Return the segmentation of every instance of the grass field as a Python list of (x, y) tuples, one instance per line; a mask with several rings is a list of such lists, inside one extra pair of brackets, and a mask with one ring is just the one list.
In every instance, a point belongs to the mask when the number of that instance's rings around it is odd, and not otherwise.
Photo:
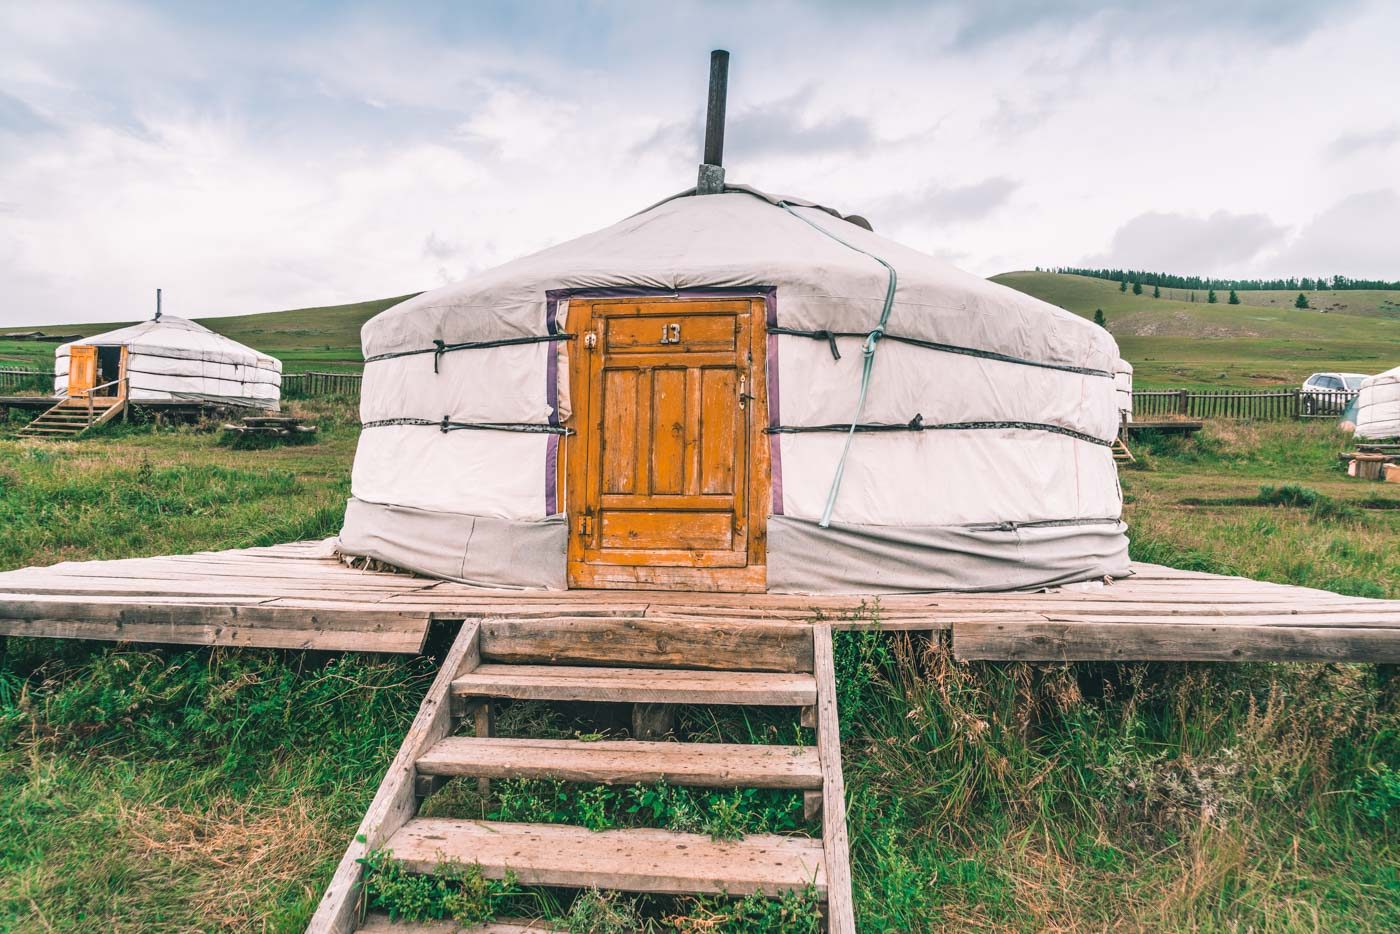
[[(940, 642), (875, 634), (841, 636), (837, 657), (859, 922), (863, 931), (1048, 929), (1381, 930), (1400, 928), (1400, 685), (1369, 665), (954, 665)], [(431, 662), (324, 653), (199, 650), (9, 639), (0, 662), (0, 930), (300, 931), (432, 676)], [(322, 427), (316, 444), (248, 453), (221, 446), (209, 432), (114, 427), (100, 440), (43, 444), (0, 438), (0, 566), (241, 546), (333, 534), (339, 524), (357, 429), (350, 405), (328, 401), (297, 405)], [(1137, 449), (1145, 468), (1123, 475), (1135, 557), (1375, 596), (1400, 596), (1400, 493), (1342, 476), (1334, 456), (1345, 440), (1326, 425), (1210, 425), (1198, 440), (1146, 439)], [(601, 826), (640, 821), (725, 834), (760, 828), (800, 831), (800, 806), (781, 796), (692, 795), (661, 787), (613, 790), (498, 781), (487, 801), (461, 782), (446, 789), (433, 808)], [(476, 894), (567, 919), (574, 930), (625, 930), (639, 921), (684, 932), (805, 930), (814, 921), (810, 905), (567, 898), (530, 891)], [(683, 729), (705, 739), (791, 738), (782, 719), (718, 720), (688, 710)], [(506, 710), (521, 733), (550, 736), (608, 727), (523, 705)], [(417, 895), (386, 875), (386, 898), (404, 905)]]
[(1090, 318), (1101, 308), (1125, 358), (1135, 366), (1135, 385), (1140, 388), (1157, 388), (1298, 386), (1312, 372), (1330, 370), (1377, 374), (1400, 363), (1400, 292), (1363, 291), (1307, 293), (1317, 308), (1303, 311), (1292, 307), (1297, 293), (1240, 291), (1241, 305), (1226, 305), (1227, 292), (1219, 292), (1217, 304), (1207, 304), (1204, 291), (1197, 294), (1198, 302), (1187, 301), (1189, 293), (1167, 288), (1160, 299), (1152, 299), (1150, 286), (1139, 296), (1119, 291), (1118, 283), (1095, 278), (1042, 272), (1012, 272), (992, 279)]

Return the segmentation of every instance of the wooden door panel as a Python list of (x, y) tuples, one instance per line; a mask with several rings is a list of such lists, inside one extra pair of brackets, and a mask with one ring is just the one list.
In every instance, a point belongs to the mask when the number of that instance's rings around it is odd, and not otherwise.
[(96, 386), (97, 360), (97, 348), (94, 344), (70, 347), (69, 361), (68, 396), (75, 396)]
[(652, 394), (651, 407), (652, 423), (645, 435), (649, 435), (651, 454), (650, 483), (646, 491), (652, 495), (683, 493), (687, 442), (694, 429), (687, 410), (686, 387), (688, 372), (682, 368), (653, 369), (651, 382)]
[(604, 350), (608, 353), (677, 353), (734, 352), (736, 340), (735, 316), (727, 315), (677, 317), (662, 315), (649, 315), (635, 318), (609, 319), (605, 333)]
[(633, 550), (644, 549), (662, 551), (730, 551), (734, 545), (733, 514), (727, 509), (721, 512), (675, 511), (603, 511), (601, 525), (601, 541), (604, 548)]
[(749, 399), (762, 393), (762, 300), (726, 299), (700, 302), (685, 300), (600, 300), (571, 306), (571, 327), (590, 338), (576, 344), (573, 365), (578, 436), (567, 441), (569, 473), (568, 508), (571, 516), (570, 575), (571, 585), (691, 585), (704, 589), (762, 589), (767, 479), (767, 447), (762, 431), (764, 410)]
[(730, 453), (736, 447), (743, 424), (744, 409), (732, 408), (731, 417), (719, 417), (726, 405), (736, 405), (738, 389), (734, 370), (707, 369), (700, 371), (701, 397), (700, 404), (703, 411), (713, 415), (704, 421), (700, 442), (697, 481), (698, 492), (706, 494), (731, 494), (735, 492), (736, 464)]
[(646, 451), (638, 435), (640, 428), (638, 421), (639, 373), (634, 370), (611, 370), (604, 373), (600, 403), (603, 416), (601, 446), (603, 470), (602, 492), (617, 494), (631, 494), (638, 492), (638, 451)]

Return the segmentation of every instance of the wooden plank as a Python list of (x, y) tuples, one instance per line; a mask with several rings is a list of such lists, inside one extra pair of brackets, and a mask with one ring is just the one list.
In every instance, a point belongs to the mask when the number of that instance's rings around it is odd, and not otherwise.
[(810, 674), (548, 666), (485, 664), (453, 682), (454, 695), (522, 699), (632, 703), (680, 703), (726, 705), (801, 706), (815, 704), (815, 686)]
[(647, 829), (592, 831), (574, 826), (418, 818), (407, 823), (389, 839), (386, 848), (411, 871), (429, 874), (448, 861), (479, 865), (485, 877), (499, 879), (512, 872), (521, 884), (614, 889), (662, 894), (725, 894), (741, 896), (759, 892), (772, 896), (813, 885), (819, 893), (826, 889), (821, 843), (804, 838), (754, 834), (739, 840), (715, 841), (704, 835)]
[(354, 929), (359, 913), (359, 886), (363, 868), (358, 861), (381, 846), (408, 821), (416, 809), (415, 787), (416, 762), (429, 748), (452, 732), (450, 689), (453, 679), (472, 670), (479, 664), (479, 634), (476, 622), (466, 622), (458, 633), (383, 779), (355, 835), (352, 839), (307, 929), (308, 934), (347, 934)]
[(6, 600), (0, 600), (0, 633), (15, 636), (283, 648), (301, 648), (408, 653), (420, 652), (430, 620), (425, 614), (360, 612), (340, 614), (314, 610), (294, 610), (224, 603), (167, 604), (84, 601)]
[[(1206, 615), (1192, 622), (1200, 626), (1261, 626), (1349, 628), (1368, 628), (1383, 629), (1400, 627), (1400, 612), (1335, 613), (1319, 610), (1285, 614)], [(1132, 615), (1092, 615), (1068, 614), (1048, 611), (1040, 615), (1049, 622), (1132, 625), (1155, 625), (1161, 621), (1161, 617)], [(1172, 621), (1178, 623), (1187, 621)]]
[(565, 934), (566, 929), (556, 927), (541, 919), (500, 919), (482, 924), (463, 926), (451, 921), (391, 922), (386, 914), (372, 913), (358, 929), (359, 934)]
[(1150, 624), (1082, 622), (1004, 625), (995, 621), (967, 621), (953, 626), (954, 655), (961, 660), (1040, 661), (1210, 661), (1345, 662), (1400, 663), (1400, 629), (1327, 628), (1154, 622)]
[(417, 761), (420, 774), (496, 778), (551, 778), (565, 781), (616, 784), (667, 782), (678, 785), (709, 787), (821, 788), (823, 774), (814, 748), (739, 744), (529, 739), (485, 739), (453, 736), (439, 741)]
[(689, 621), (685, 622), (601, 617), (567, 617), (541, 620), (487, 619), (482, 622), (482, 655), (488, 660), (578, 665), (604, 665), (624, 663), (631, 666), (746, 671), (794, 672), (811, 670), (811, 638), (805, 624), (740, 621), (728, 622)]
[(817, 750), (823, 777), (822, 791), (823, 849), (827, 883), (827, 905), (828, 929), (831, 934), (855, 934), (855, 925), (841, 757), (840, 732), (831, 630), (825, 624), (813, 627), (815, 677), (818, 687), (817, 710)]

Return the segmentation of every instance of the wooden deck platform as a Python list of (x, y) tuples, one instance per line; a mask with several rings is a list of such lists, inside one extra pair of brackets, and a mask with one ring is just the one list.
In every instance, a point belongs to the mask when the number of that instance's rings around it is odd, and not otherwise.
[(556, 592), (491, 590), (407, 575), (353, 569), (337, 559), (329, 541), (177, 556), (67, 563), (0, 573), (0, 635), (409, 653), (420, 651), (432, 620), (497, 619), (493, 627), (567, 629), (572, 643), (618, 638), (616, 622), (713, 621), (719, 635), (747, 622), (824, 620), (836, 628), (951, 631), (954, 653), (967, 660), (1256, 660), (1400, 662), (1400, 602), (1347, 597), (1312, 589), (1136, 564), (1130, 579), (1030, 593), (884, 595), (877, 597), (617, 591)]

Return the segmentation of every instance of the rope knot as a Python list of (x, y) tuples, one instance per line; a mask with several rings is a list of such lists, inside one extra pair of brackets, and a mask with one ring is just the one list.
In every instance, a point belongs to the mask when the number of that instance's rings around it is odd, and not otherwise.
[(439, 373), (439, 362), (446, 349), (446, 343), (441, 339), (435, 339), (433, 342), (435, 346), (434, 355), (434, 374)]

